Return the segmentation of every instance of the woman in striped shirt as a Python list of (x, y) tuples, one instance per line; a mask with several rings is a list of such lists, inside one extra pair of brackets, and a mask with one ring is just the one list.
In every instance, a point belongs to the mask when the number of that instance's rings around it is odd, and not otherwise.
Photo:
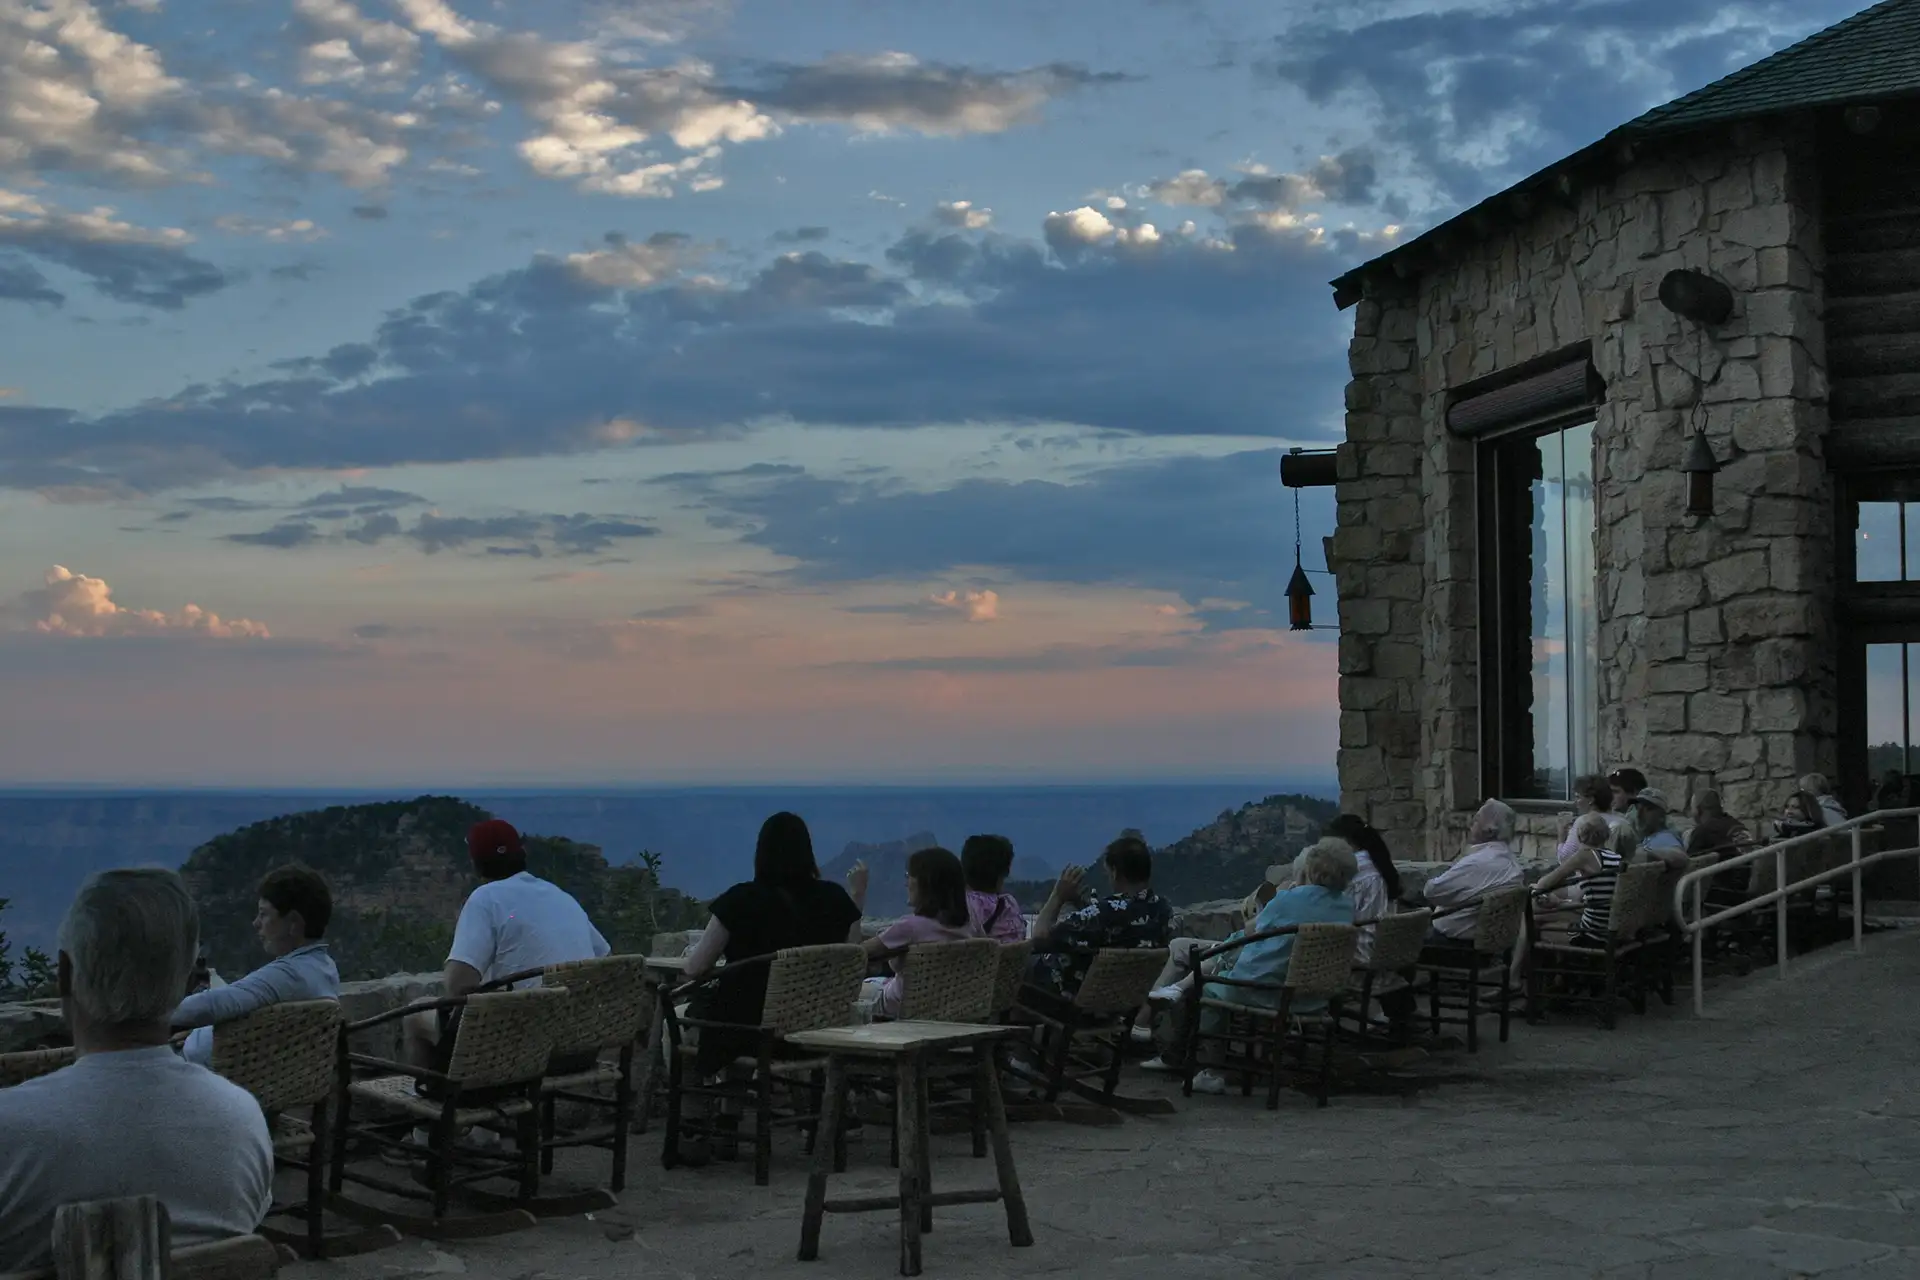
[(1579, 848), (1533, 886), (1536, 897), (1550, 893), (1570, 879), (1577, 877), (1581, 892), (1580, 909), (1569, 938), (1576, 945), (1602, 946), (1609, 930), (1611, 906), (1618, 875), (1625, 862), (1620, 854), (1609, 848), (1610, 827), (1604, 816), (1589, 812), (1574, 824), (1573, 833)]

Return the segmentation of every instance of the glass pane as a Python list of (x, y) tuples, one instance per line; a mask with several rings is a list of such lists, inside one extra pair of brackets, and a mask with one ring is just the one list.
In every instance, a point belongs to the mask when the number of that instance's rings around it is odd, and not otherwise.
[(1859, 506), (1859, 522), (1856, 537), (1856, 581), (1900, 581), (1903, 577), (1900, 528), (1901, 504), (1894, 502), (1861, 502)]
[(1593, 424), (1584, 424), (1561, 432), (1565, 474), (1565, 524), (1568, 672), (1568, 796), (1572, 779), (1597, 770), (1597, 714), (1599, 699), (1597, 571), (1595, 562), (1596, 522), (1593, 470)]
[(1867, 737), (1869, 769), (1876, 786), (1891, 772), (1910, 773), (1909, 736), (1914, 719), (1913, 690), (1903, 677), (1902, 658), (1905, 649), (1909, 668), (1920, 658), (1920, 646), (1894, 643), (1867, 645)]
[(1530, 488), (1532, 523), (1532, 578), (1530, 594), (1532, 677), (1534, 794), (1559, 797), (1570, 793), (1567, 603), (1566, 508), (1564, 433), (1554, 433), (1534, 442), (1540, 453), (1540, 477)]

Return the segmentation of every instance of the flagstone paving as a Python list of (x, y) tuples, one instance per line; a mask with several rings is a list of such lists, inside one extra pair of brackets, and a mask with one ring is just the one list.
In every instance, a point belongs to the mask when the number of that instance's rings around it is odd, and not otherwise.
[[(1574, 1020), (1514, 1029), (1512, 1043), (1448, 1057), (1453, 1078), (1409, 1098), (1338, 1097), (1323, 1111), (1293, 1092), (1270, 1114), (1258, 1096), (1179, 1100), (1180, 1114), (1098, 1129), (1052, 1122), (1016, 1125), (1014, 1145), (1037, 1240), (1032, 1249), (1011, 1250), (997, 1205), (943, 1210), (925, 1244), (926, 1276), (983, 1277), (1020, 1273), (1220, 1280), (1281, 1276), (1686, 1280), (1869, 1279), (1920, 1276), (1920, 1128), (1914, 1008), (1920, 989), (1920, 930), (1871, 936), (1863, 957), (1839, 947), (1798, 961), (1784, 983), (1769, 971), (1715, 986), (1704, 1020), (1679, 1007), (1626, 1016), (1613, 1034)], [(805, 1165), (794, 1139), (777, 1146), (773, 1186), (755, 1190), (747, 1163), (662, 1172), (656, 1136), (634, 1138), (633, 1173), (619, 1209), (482, 1241), (438, 1245), (412, 1241), (373, 1255), (287, 1269), (288, 1280), (399, 1280), (456, 1273), (480, 1280), (625, 1280), (629, 1277), (893, 1276), (898, 1258), (895, 1227), (884, 1213), (827, 1219), (819, 1262), (795, 1262)], [(893, 1185), (882, 1131), (856, 1142), (836, 1194), (882, 1194)], [(990, 1185), (991, 1162), (970, 1160), (965, 1136), (936, 1138), (934, 1185)], [(603, 1171), (604, 1155), (563, 1157), (559, 1174)], [(1130, 1090), (1173, 1093), (1157, 1080), (1130, 1074)]]

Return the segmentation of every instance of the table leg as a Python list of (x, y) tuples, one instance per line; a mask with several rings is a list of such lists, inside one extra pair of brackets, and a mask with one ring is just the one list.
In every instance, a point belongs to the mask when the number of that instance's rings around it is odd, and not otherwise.
[(896, 1059), (896, 1123), (900, 1141), (899, 1182), (900, 1244), (900, 1275), (917, 1276), (922, 1271), (921, 1240), (924, 1205), (922, 1183), (927, 1135), (920, 1126), (921, 1114), (919, 1104), (921, 1081), (920, 1065), (916, 1055), (907, 1052)]
[(930, 1082), (923, 1064), (916, 1073), (918, 1080), (916, 1100), (916, 1125), (922, 1137), (919, 1147), (920, 1163), (919, 1169), (922, 1204), (920, 1223), (923, 1234), (933, 1229), (931, 1160)]
[(992, 1052), (988, 1045), (976, 1047), (977, 1086), (983, 1094), (994, 1155), (999, 1190), (1005, 1206), (1010, 1242), (1017, 1247), (1032, 1246), (1033, 1238), (1009, 1140), (1006, 1111)]
[(655, 1007), (641, 1053), (642, 1070), (637, 1091), (637, 1105), (630, 1123), (630, 1132), (644, 1135), (648, 1132), (652, 1107), (657, 1093), (665, 1016), (662, 1004), (669, 987), (663, 981), (656, 990)]
[[(805, 1198), (799, 1260), (808, 1261), (817, 1259), (825, 1203), (828, 1175), (834, 1170), (836, 1141), (816, 1142)], [(842, 1059), (830, 1057), (827, 1065), (824, 1103), (821, 1121), (827, 1134), (838, 1134), (845, 1110), (849, 1079)]]

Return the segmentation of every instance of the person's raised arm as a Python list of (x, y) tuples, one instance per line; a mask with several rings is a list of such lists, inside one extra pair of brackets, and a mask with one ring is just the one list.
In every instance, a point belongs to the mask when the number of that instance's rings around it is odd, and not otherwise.
[(684, 974), (687, 979), (698, 979), (714, 971), (723, 955), (730, 940), (730, 932), (718, 918), (710, 915), (699, 940), (688, 954)]
[(1080, 867), (1071, 864), (1063, 870), (1037, 916), (1030, 935), (1036, 950), (1045, 950), (1044, 944), (1051, 940), (1059, 915), (1067, 902), (1076, 900), (1084, 873)]

